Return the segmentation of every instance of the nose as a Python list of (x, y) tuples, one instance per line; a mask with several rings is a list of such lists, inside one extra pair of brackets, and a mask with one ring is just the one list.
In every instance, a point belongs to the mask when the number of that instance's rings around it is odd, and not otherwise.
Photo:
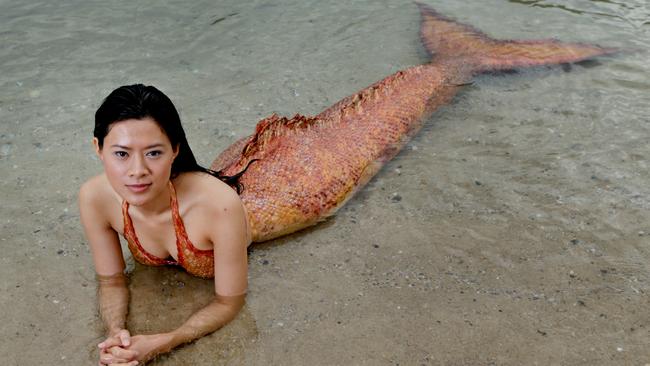
[(136, 178), (142, 177), (148, 175), (149, 170), (146, 164), (144, 157), (136, 154), (131, 160), (131, 163), (129, 167), (129, 176)]

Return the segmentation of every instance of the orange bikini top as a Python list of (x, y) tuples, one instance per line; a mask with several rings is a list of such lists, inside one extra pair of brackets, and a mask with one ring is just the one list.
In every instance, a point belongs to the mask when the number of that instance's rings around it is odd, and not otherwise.
[(124, 224), (124, 237), (127, 241), (129, 249), (136, 260), (143, 265), (157, 266), (168, 265), (179, 265), (191, 274), (199, 277), (208, 278), (214, 277), (214, 257), (213, 250), (205, 250), (197, 249), (190, 241), (187, 235), (183, 221), (179, 213), (177, 198), (175, 189), (171, 181), (169, 183), (172, 218), (176, 239), (176, 245), (178, 253), (178, 260), (159, 258), (147, 252), (141, 245), (136, 235), (132, 221), (128, 213), (129, 203), (123, 200), (122, 209)]

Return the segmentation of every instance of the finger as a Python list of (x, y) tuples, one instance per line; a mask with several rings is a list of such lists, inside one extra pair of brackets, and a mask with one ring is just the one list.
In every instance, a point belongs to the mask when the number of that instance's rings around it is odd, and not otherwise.
[(105, 352), (100, 353), (100, 363), (106, 365), (111, 365), (130, 362), (133, 359), (127, 358), (123, 358), (115, 356), (113, 354)]
[(121, 359), (109, 358), (105, 358), (101, 360), (100, 361), (100, 365), (103, 366), (107, 365), (111, 366), (120, 365), (129, 365), (133, 364), (134, 361), (132, 361)]
[(138, 353), (138, 352), (134, 350), (130, 350), (119, 347), (113, 347), (108, 350), (110, 354), (117, 358), (118, 358), (125, 361), (133, 360), (137, 357)]
[(122, 342), (120, 338), (114, 336), (109, 338), (98, 344), (99, 349), (100, 348), (105, 349), (116, 346), (121, 346)]
[(104, 349), (101, 349), (99, 355), (99, 366), (103, 366), (109, 364), (112, 359), (112, 356), (106, 357), (107, 355)]
[(124, 329), (118, 333), (119, 338), (121, 341), (121, 345), (128, 347), (130, 344), (130, 334), (128, 330)]
[(118, 359), (113, 356), (109, 354), (104, 354), (100, 356), (100, 363), (103, 365), (113, 365), (117, 363), (130, 362), (127, 360)]

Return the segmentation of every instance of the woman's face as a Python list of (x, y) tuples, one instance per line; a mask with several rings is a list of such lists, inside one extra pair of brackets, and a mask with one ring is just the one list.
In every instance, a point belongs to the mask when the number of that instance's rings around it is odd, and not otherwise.
[(130, 119), (112, 124), (108, 133), (104, 140), (103, 148), (99, 149), (97, 138), (94, 140), (96, 151), (103, 164), (106, 175), (113, 189), (125, 200), (132, 205), (141, 206), (152, 201), (167, 189), (167, 185), (170, 178), (172, 162), (178, 153), (178, 149), (173, 149), (169, 138), (154, 120), (148, 117), (144, 119)]

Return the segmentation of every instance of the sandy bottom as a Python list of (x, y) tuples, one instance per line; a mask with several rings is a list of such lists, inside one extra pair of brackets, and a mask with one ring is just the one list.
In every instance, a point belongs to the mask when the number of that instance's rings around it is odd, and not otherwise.
[[(650, 156), (650, 67), (643, 51), (578, 65), (522, 71), (515, 74), (482, 76), (433, 116), (421, 133), (333, 218), (315, 228), (251, 248), (249, 301), (237, 319), (220, 331), (150, 363), (162, 365), (650, 365), (650, 190), (648, 169)], [(92, 262), (79, 222), (75, 196), (82, 181), (102, 170), (90, 145), (94, 112), (103, 97), (119, 85), (138, 82), (155, 85), (172, 97), (180, 111), (194, 152), (204, 165), (237, 138), (251, 133), (257, 120), (270, 114), (316, 113), (341, 98), (400, 69), (427, 61), (417, 36), (419, 16), (413, 2), (363, 0), (343, 3), (318, 1), (128, 1), (116, 2), (80, 1), (1, 1), (0, 6), (0, 192), (0, 246), (0, 329), (2, 365), (94, 365), (102, 330), (96, 310), (96, 287)], [(502, 38), (557, 38), (647, 50), (650, 45), (649, 10), (645, 0), (616, 3), (598, 1), (429, 1), (441, 12)], [(128, 257), (133, 295), (129, 323), (133, 333), (171, 330), (209, 300), (213, 285), (174, 269), (144, 268)]]

